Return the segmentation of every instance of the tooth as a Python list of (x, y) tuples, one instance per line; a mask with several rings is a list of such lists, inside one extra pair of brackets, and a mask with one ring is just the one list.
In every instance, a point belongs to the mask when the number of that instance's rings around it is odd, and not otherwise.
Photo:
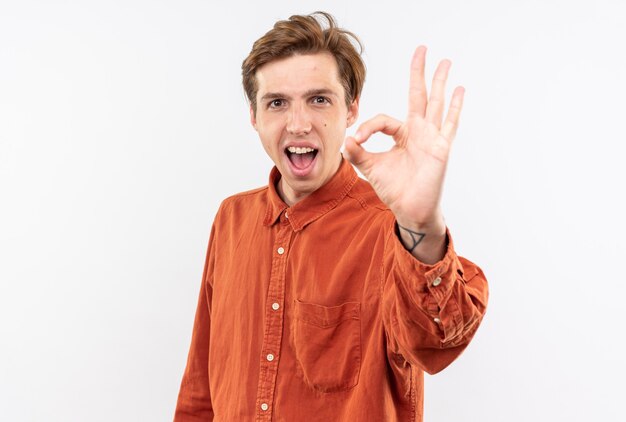
[(296, 147), (290, 146), (292, 147), (288, 147), (287, 149), (290, 153), (301, 154), (313, 152), (315, 151), (315, 149), (308, 147)]

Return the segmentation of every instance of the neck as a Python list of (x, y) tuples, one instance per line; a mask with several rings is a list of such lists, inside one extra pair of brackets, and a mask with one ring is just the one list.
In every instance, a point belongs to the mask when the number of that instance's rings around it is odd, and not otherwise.
[(276, 186), (277, 192), (281, 199), (290, 207), (308, 196), (316, 190), (320, 188), (330, 181), (334, 175), (338, 172), (343, 158), (341, 154), (339, 154), (339, 158), (336, 165), (334, 169), (328, 177), (315, 189), (311, 191), (298, 191), (294, 189), (285, 181), (284, 177), (280, 178)]
[(284, 180), (282, 177), (278, 182), (276, 188), (277, 188), (277, 192), (282, 200), (290, 207), (292, 206), (306, 197), (311, 193), (309, 192), (298, 192), (292, 189)]

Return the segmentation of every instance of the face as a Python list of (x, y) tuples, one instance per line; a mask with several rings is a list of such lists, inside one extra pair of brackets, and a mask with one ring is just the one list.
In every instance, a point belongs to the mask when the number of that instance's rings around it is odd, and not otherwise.
[(259, 134), (264, 148), (282, 175), (278, 188), (281, 197), (288, 205), (292, 205), (328, 182), (337, 171), (341, 162), (340, 149), (344, 139), (346, 128), (353, 124), (358, 115), (358, 99), (347, 108), (344, 89), (339, 79), (337, 64), (333, 56), (327, 53), (297, 55), (267, 63), (257, 70), (256, 77), (258, 89), (256, 114), (250, 110), (252, 124)]

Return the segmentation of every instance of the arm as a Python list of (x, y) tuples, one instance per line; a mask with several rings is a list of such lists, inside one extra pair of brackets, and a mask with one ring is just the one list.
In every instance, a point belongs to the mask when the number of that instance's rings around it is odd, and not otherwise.
[[(379, 197), (392, 211), (395, 221), (387, 225), (383, 288), (383, 316), (390, 349), (430, 373), (438, 372), (453, 361), (467, 345), (474, 334), (484, 314), (487, 301), (487, 288), (485, 279), (480, 269), (470, 262), (457, 257), (441, 211), (440, 202), (451, 145), (456, 133), (463, 103), (464, 89), (458, 86), (454, 91), (444, 120), (445, 86), (451, 64), (448, 60), (441, 61), (435, 72), (429, 97), (424, 76), (426, 48), (421, 46), (416, 49), (411, 65), (408, 114), (404, 122), (382, 115), (364, 122), (353, 137), (347, 137), (345, 143), (346, 156), (367, 178)], [(362, 145), (377, 131), (392, 137), (395, 144), (389, 151), (378, 153), (367, 152)]]
[[(347, 137), (345, 141), (345, 152), (347, 157), (366, 177), (382, 201), (390, 208), (397, 220), (401, 240), (414, 257), (427, 264), (434, 264), (444, 256), (446, 230), (440, 204), (447, 164), (452, 143), (456, 133), (463, 103), (464, 89), (460, 86), (454, 90), (447, 115), (444, 121), (445, 84), (451, 64), (449, 60), (442, 60), (435, 72), (430, 95), (428, 99), (424, 75), (426, 48), (421, 46), (416, 49), (411, 65), (408, 114), (405, 122), (381, 114), (363, 123), (353, 137)], [(361, 146), (377, 131), (393, 137), (395, 144), (390, 150), (382, 153), (370, 153)]]
[(434, 265), (423, 264), (407, 252), (395, 233), (389, 236), (386, 245), (383, 287), (383, 318), (390, 350), (402, 355), (407, 361), (431, 374), (441, 371), (456, 359), (467, 346), (474, 335), (485, 313), (488, 297), (487, 282), (480, 268), (469, 261), (456, 255), (449, 233), (445, 232), (448, 239), (443, 258)]
[(214, 417), (209, 386), (208, 358), (211, 320), (212, 280), (214, 261), (214, 227), (211, 233), (195, 318), (190, 349), (187, 362), (180, 389), (173, 422), (201, 422), (212, 421)]

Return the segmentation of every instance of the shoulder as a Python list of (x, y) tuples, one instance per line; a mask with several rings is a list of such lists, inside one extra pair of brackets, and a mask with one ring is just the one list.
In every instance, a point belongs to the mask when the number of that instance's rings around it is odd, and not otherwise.
[(265, 200), (268, 188), (269, 187), (266, 186), (246, 191), (241, 192), (230, 196), (226, 198), (222, 201), (222, 206), (226, 205), (226, 206), (249, 202), (253, 202), (260, 199)]
[(231, 195), (223, 200), (220, 205), (215, 219), (216, 221), (221, 220), (226, 217), (235, 215), (245, 211), (251, 211), (261, 209), (265, 212), (265, 207), (267, 203), (267, 193), (268, 187), (266, 186)]
[(356, 201), (361, 205), (363, 209), (376, 213), (381, 213), (385, 214), (391, 210), (379, 199), (369, 182), (359, 177), (353, 187), (346, 195), (350, 199)]
[(389, 208), (381, 201), (368, 181), (359, 177), (355, 184), (346, 195), (345, 201), (352, 204), (347, 207), (358, 216), (358, 223), (363, 229), (377, 231), (381, 230), (386, 233), (393, 225), (395, 221), (395, 217)]

